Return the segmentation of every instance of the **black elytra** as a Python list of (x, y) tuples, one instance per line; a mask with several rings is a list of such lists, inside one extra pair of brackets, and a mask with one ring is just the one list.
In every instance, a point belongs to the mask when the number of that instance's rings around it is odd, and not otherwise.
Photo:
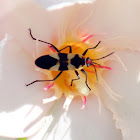
[[(34, 83), (39, 82), (54, 81), (61, 75), (63, 71), (74, 70), (78, 78), (76, 79), (72, 79), (70, 87), (71, 86), (72, 86), (73, 81), (81, 79), (80, 78), (80, 76), (77, 70), (79, 70), (83, 73), (84, 73), (86, 77), (85, 82), (87, 87), (88, 87), (90, 91), (92, 89), (88, 86), (87, 79), (87, 74), (85, 70), (83, 68), (84, 66), (89, 67), (91, 65), (93, 66), (96, 74), (96, 78), (98, 82), (98, 77), (96, 68), (95, 66), (97, 65), (101, 67), (101, 68), (103, 67), (99, 64), (92, 61), (95, 60), (99, 60), (107, 57), (113, 54), (114, 52), (111, 53), (107, 55), (97, 59), (90, 59), (89, 57), (85, 57), (86, 53), (87, 55), (88, 50), (97, 48), (101, 41), (99, 41), (97, 45), (91, 48), (86, 49), (83, 53), (84, 54), (76, 54), (72, 53), (72, 48), (71, 46), (67, 46), (60, 50), (57, 49), (53, 44), (40, 40), (37, 41), (42, 42), (50, 45), (57, 53), (41, 56), (35, 60), (35, 62), (36, 66), (40, 67), (40, 68), (49, 70), (54, 71), (60, 71), (59, 73), (54, 79), (50, 80), (36, 80), (26, 85), (27, 86), (28, 86)], [(69, 53), (61, 53), (62, 49), (63, 50), (67, 48), (69, 48)], [(29, 29), (31, 38), (34, 40), (36, 40), (36, 38), (34, 38), (31, 32), (31, 29)]]
[[(51, 69), (49, 68), (57, 64), (58, 60), (48, 55), (44, 55), (46, 56), (42, 56), (35, 60), (35, 64), (39, 67), (43, 69)], [(49, 61), (48, 62), (48, 60), (49, 60)]]

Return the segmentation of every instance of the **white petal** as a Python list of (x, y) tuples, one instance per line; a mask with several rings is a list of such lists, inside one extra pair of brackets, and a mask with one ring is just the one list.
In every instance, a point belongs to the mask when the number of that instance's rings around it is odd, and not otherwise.
[[(79, 21), (82, 22), (84, 17), (86, 18), (92, 10), (89, 7), (93, 9), (92, 5), (88, 5), (82, 8), (82, 10), (75, 7), (74, 8), (70, 7), (63, 10), (57, 11), (57, 10), (52, 13), (50, 13), (46, 16), (46, 12), (38, 6), (29, 2), (15, 9), (9, 15), (9, 13), (5, 15), (6, 17), (2, 17), (3, 21), (1, 27), (2, 36), (6, 32), (7, 32), (13, 35), (19, 41), (21, 46), (31, 53), (33, 46), (31, 38), (29, 37), (28, 28), (32, 28), (36, 37), (40, 39), (50, 41), (54, 34), (59, 33), (58, 28), (61, 32), (64, 26), (67, 22), (72, 21), (67, 26), (76, 28), (75, 27)], [(138, 40), (137, 41), (139, 44), (139, 24), (140, 20), (135, 11), (139, 11), (139, 7), (131, 3), (131, 1), (119, 3), (117, 0), (113, 3), (111, 1), (105, 2), (107, 1), (99, 1), (97, 9), (93, 16), (89, 18), (91, 22), (84, 22), (86, 23), (79, 28), (95, 33), (102, 33), (106, 32), (112, 34), (124, 36), (127, 36), (129, 41), (130, 38)], [(118, 127), (122, 130), (124, 138), (129, 138), (128, 134), (126, 130), (127, 127), (133, 130), (135, 130), (133, 124), (135, 124), (130, 116), (134, 114), (134, 120), (140, 120), (136, 117), (140, 117), (138, 112), (133, 112), (137, 108), (138, 100), (137, 96), (137, 90), (133, 93), (135, 98), (130, 97), (126, 102), (122, 101), (122, 103), (125, 103), (125, 107), (128, 106), (127, 110), (120, 105), (119, 105), (119, 109), (114, 108), (118, 105), (117, 102), (115, 106), (111, 104), (110, 106), (110, 100), (108, 106), (114, 113), (119, 112), (115, 118), (117, 122)], [(11, 73), (8, 75), (6, 70), (4, 75), (8, 76), (9, 83), (12, 83), (12, 79), (17, 78), (17, 82), (18, 80), (24, 81), (26, 77), (28, 81), (33, 80), (36, 75), (36, 73), (31, 80), (30, 77), (31, 74), (25, 74), (29, 77), (22, 76), (24, 68), (25, 67), (28, 69), (29, 66), (25, 66), (25, 63), (29, 61), (25, 59), (21, 58), (20, 60), (18, 56), (19, 61), (23, 63), (17, 73), (22, 77), (18, 79), (14, 74), (15, 69), (10, 71)], [(22, 109), (22, 104), (24, 104), (24, 100), (17, 101), (20, 107), (15, 107), (14, 105), (15, 101), (8, 100), (9, 106), (3, 100), (2, 103), (1, 109), (4, 103), (5, 110), (10, 114), (13, 115), (13, 109), (17, 110), (19, 114), (27, 108), (25, 107), (32, 108), (28, 102), (28, 96), (26, 100), (26, 105)], [(16, 96), (18, 99), (26, 97), (23, 93), (26, 89), (21, 86), (23, 83), (16, 82), (16, 84), (20, 84), (17, 91), (15, 93), (15, 89), (13, 89), (15, 83), (11, 85), (8, 83), (9, 88), (5, 89), (9, 92), (5, 92), (7, 93), (12, 93), (12, 95), (10, 94), (10, 99), (16, 98), (11, 91), (14, 91)], [(32, 97), (42, 99), (40, 96), (38, 97), (39, 89), (32, 89), (31, 93)], [(132, 76), (133, 83), (128, 83), (129, 87), (127, 92), (131, 95), (130, 92), (131, 90), (134, 91), (133, 86), (134, 88), (135, 81)], [(12, 61), (12, 64), (17, 65), (13, 61), (17, 62), (16, 57), (10, 57), (10, 62), (5, 60), (4, 63), (8, 64), (7, 66), (11, 68), (9, 63)], [(128, 60), (124, 63), (135, 64), (130, 68), (135, 68), (138, 64), (133, 63), (140, 59), (132, 59), (135, 61)], [(120, 74), (121, 79), (124, 75), (125, 76), (123, 80), (127, 79), (131, 74), (136, 74), (136, 70), (131, 73), (128, 73), (128, 75)], [(70, 119), (67, 121), (71, 124), (71, 119), (78, 121), (79, 118), (75, 119), (76, 114), (73, 118), (69, 113)], [(76, 135), (75, 124), (72, 131), (70, 132), (74, 138)], [(122, 118), (121, 115), (124, 115), (123, 122), (125, 122), (120, 124), (118, 118)], [(129, 46), (133, 46), (139, 49), (139, 46), (126, 42)], [(5, 95), (1, 94), (1, 99), (7, 99), (7, 94)], [(74, 11), (76, 15), (79, 11), (78, 17), (74, 16), (70, 18)], [(134, 136), (133, 134), (137, 135), (137, 131), (132, 131), (132, 137)], [(84, 121), (85, 117), (83, 112), (81, 120)], [(116, 85), (121, 81), (117, 80), (118, 76), (116, 76)], [(15, 133), (16, 128), (12, 130), (15, 132), (11, 135), (18, 136)], [(130, 102), (131, 98), (135, 101), (136, 99), (136, 103)], [(18, 134), (23, 132), (23, 128), (19, 130)], [(55, 131), (54, 129), (50, 135), (50, 139)], [(42, 111), (38, 105), (36, 110)], [(18, 92), (20, 93), (19, 88), (22, 92), (20, 98)], [(4, 112), (1, 113), (3, 117), (7, 114)], [(32, 121), (30, 117), (27, 121), (28, 122)], [(131, 14), (127, 15), (131, 8)], [(31, 61), (28, 65), (34, 65)], [(24, 117), (22, 117), (20, 122), (24, 120)], [(132, 82), (129, 79), (125, 82)], [(120, 116), (120, 112), (128, 112), (126, 113), (122, 113)], [(140, 2), (135, 0), (136, 4)], [(36, 104), (34, 100), (32, 105)], [(118, 8), (120, 8), (120, 12), (118, 12)], [(126, 47), (128, 45), (120, 45)], [(138, 77), (135, 75), (136, 81)], [(126, 97), (126, 94), (121, 94)], [(10, 126), (10, 131), (13, 126)], [(86, 134), (89, 134), (89, 129)], [(67, 18), (63, 16), (68, 15)], [(15, 117), (14, 120), (19, 119)], [(58, 35), (62, 38), (61, 34)], [(123, 12), (125, 6), (125, 12)], [(94, 124), (96, 124), (96, 121), (94, 121)], [(78, 122), (80, 124), (84, 122)], [(25, 135), (29, 135), (29, 131), (28, 133)], [(9, 23), (11, 24), (9, 28)], [(120, 91), (123, 89), (121, 87)], [(130, 105), (129, 103), (134, 103)], [(90, 123), (88, 123), (87, 128)], [(82, 130), (85, 132), (87, 130)], [(27, 9), (25, 12), (25, 8)], [(17, 42), (16, 45), (13, 46), (17, 46)], [(7, 83), (3, 83), (7, 85)], [(60, 123), (64, 121), (62, 120)], [(21, 124), (18, 126), (22, 126)], [(4, 19), (7, 18), (8, 20)], [(71, 30), (71, 28), (68, 29)], [(33, 94), (36, 93), (36, 95)], [(132, 105), (132, 111), (131, 107)], [(129, 114), (131, 112), (133, 113)], [(62, 117), (63, 120), (63, 114)]]
[(140, 71), (138, 77), (137, 81), (139, 84), (140, 80)]
[[(40, 127), (43, 123), (43, 117), (47, 114), (45, 114), (44, 110), (48, 111), (52, 104), (46, 106), (42, 104), (42, 99), (46, 96), (38, 93), (43, 93), (42, 89), (39, 84), (26, 88), (25, 85), (27, 83), (37, 79), (42, 79), (40, 74), (37, 72), (35, 72), (34, 60), (32, 57), (33, 53), (35, 53), (35, 42), (30, 37), (28, 29), (31, 28), (35, 37), (40, 39), (50, 41), (48, 40), (57, 34), (56, 29), (61, 29), (65, 23), (66, 19), (71, 16), (70, 12), (71, 12), (70, 8), (63, 13), (70, 15), (67, 17), (62, 16), (63, 10), (57, 14), (58, 10), (53, 13), (57, 18), (52, 19), (52, 15), (49, 14), (37, 5), (37, 4), (30, 1), (26, 1), (21, 4), (14, 6), (7, 11), (3, 11), (3, 15), (1, 15), (1, 39), (7, 32), (11, 37), (11, 41), (6, 42), (4, 39), (1, 43), (1, 52), (2, 52), (0, 65), (1, 65), (0, 77), (1, 79), (0, 84), (1, 88), (0, 97), (1, 95), (0, 110), (0, 136), (17, 137), (25, 137), (34, 134)], [(60, 21), (58, 21), (56, 27), (56, 20), (62, 17)], [(44, 44), (40, 44), (40, 46), (44, 46)], [(5, 42), (5, 44), (2, 43)]]
[(10, 138), (0, 137), (0, 140), (16, 140), (18, 139), (14, 139), (12, 138), (13, 139)]
[[(102, 41), (104, 44), (108, 39), (108, 41), (111, 45), (112, 42), (112, 48), (121, 48), (119, 49), (129, 48), (132, 50), (140, 50), (140, 48), (138, 44), (140, 43), (139, 35), (140, 33), (140, 26), (139, 28), (140, 22), (140, 16), (136, 13), (140, 13), (140, 9), (138, 5), (140, 5), (140, 1), (139, 0), (135, 0), (121, 1), (121, 2), (117, 0), (111, 1), (113, 0), (103, 1), (105, 0), (100, 0), (96, 2), (96, 6), (94, 10), (92, 8), (90, 8), (87, 10), (88, 12), (93, 10), (93, 14), (88, 18), (87, 22), (85, 22), (81, 25), (80, 29), (86, 29), (87, 27), (87, 31), (90, 31), (90, 34), (106, 34), (107, 38), (105, 39), (103, 38)], [(99, 37), (103, 37), (103, 36), (104, 35), (99, 35)], [(87, 15), (88, 16), (90, 14), (87, 14)]]
[(119, 64), (113, 62), (113, 69), (117, 72), (111, 72), (111, 77), (105, 77), (108, 82), (107, 82), (113, 90), (115, 93), (119, 94), (124, 97), (122, 99), (118, 99), (118, 102), (116, 102), (112, 100), (106, 94), (102, 94), (105, 99), (105, 103), (108, 108), (113, 112), (115, 121), (116, 121), (116, 127), (122, 131), (123, 140), (130, 140), (134, 139), (135, 140), (139, 140), (140, 136), (139, 132), (140, 128), (140, 110), (139, 112), (140, 103), (139, 98), (140, 100), (140, 84), (137, 80), (139, 75), (140, 70), (140, 66), (139, 62), (140, 58), (140, 54), (137, 52), (130, 53), (130, 51), (121, 52), (116, 52), (122, 59), (128, 70), (127, 72), (126, 72), (122, 70), (121, 69)]
[[(30, 54), (35, 53), (35, 41), (32, 40), (30, 35), (29, 34), (29, 30), (27, 29), (31, 28), (32, 30), (33, 35), (38, 39), (46, 40), (51, 42), (50, 39), (51, 38), (52, 40), (52, 32), (54, 36), (54, 32), (53, 28), (54, 27), (50, 28), (51, 22), (49, 22), (50, 17), (47, 15), (46, 10), (40, 7), (37, 3), (33, 2), (30, 0), (26, 0), (16, 5), (12, 4), (9, 0), (7, 0), (7, 3), (3, 3), (5, 4), (2, 6), (6, 7), (6, 11), (2, 10), (2, 14), (0, 15), (1, 27), (0, 25), (1, 32), (0, 34), (1, 40), (3, 36), (4, 38), (5, 33), (7, 33), (13, 36), (15, 40), (19, 42)], [(44, 46), (44, 44), (40, 44), (40, 46)], [(9, 3), (9, 8), (6, 4)]]
[(112, 119), (112, 115), (102, 104), (102, 111), (100, 116), (99, 117), (98, 110), (98, 102), (96, 97), (91, 95), (88, 99), (87, 106), (82, 110), (80, 109), (82, 101), (79, 98), (74, 100), (70, 107), (68, 112), (65, 112), (62, 108), (64, 101), (62, 99), (58, 101), (51, 113), (49, 117), (47, 117), (46, 122), (47, 122), (43, 129), (37, 134), (29, 139), (30, 140), (36, 140), (40, 139), (45, 140), (45, 139), (50, 140), (54, 139), (55, 140), (69, 140), (78, 139), (85, 140), (83, 139), (91, 140), (89, 139), (100, 140), (108, 140), (106, 139), (120, 140), (121, 136), (120, 131), (115, 129), (114, 123)]
[(32, 135), (38, 131), (44, 123), (44, 117), (50, 108), (52, 104), (46, 105), (48, 106), (43, 106), (42, 101), (42, 100), (47, 92), (43, 92), (42, 87), (38, 84), (28, 87), (24, 85), (36, 79), (43, 79), (40, 77), (42, 77), (39, 73), (35, 71), (34, 61), (31, 55), (29, 55), (24, 49), (23, 51), (21, 44), (16, 43), (12, 40), (8, 40), (8, 35), (1, 41), (0, 46), (0, 100), (0, 136), (17, 137), (24, 137)]
[(96, 0), (58, 0), (60, 1), (56, 0), (51, 1), (41, 0), (34, 0), (36, 1), (42, 5), (42, 7), (47, 8), (49, 10), (59, 9), (62, 8), (72, 5), (76, 3), (90, 3)]

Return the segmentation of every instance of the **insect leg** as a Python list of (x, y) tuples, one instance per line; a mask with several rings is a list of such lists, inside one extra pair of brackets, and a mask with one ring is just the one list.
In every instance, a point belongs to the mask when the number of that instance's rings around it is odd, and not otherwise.
[(61, 75), (63, 71), (61, 71), (54, 79), (50, 80), (36, 80), (26, 85), (27, 86), (28, 86), (37, 82), (43, 82), (50, 81), (54, 81)]
[(87, 74), (82, 68), (81, 70), (86, 76), (86, 81), (85, 82), (87, 86), (89, 89), (90, 90), (91, 90), (87, 83)]
[(72, 86), (73, 81), (75, 80), (79, 80), (80, 78), (80, 77), (79, 73), (75, 70), (75, 72), (78, 78), (76, 79), (72, 79), (70, 87), (71, 86)]
[[(40, 40), (39, 39), (38, 41), (51, 45), (52, 49), (53, 48), (58, 52), (60, 52), (53, 44)], [(37, 40), (37, 39), (33, 37), (31, 30), (32, 29), (29, 29), (31, 38), (34, 40)]]
[(97, 46), (98, 48), (98, 46), (101, 42), (100, 40), (97, 45), (91, 48), (86, 49), (84, 53), (81, 55), (85, 56), (88, 50), (91, 49), (95, 49)]
[(71, 46), (66, 46), (66, 47), (58, 51), (61, 51), (69, 47), (69, 53), (72, 53), (72, 49)]
[(98, 82), (98, 77), (96, 68), (94, 64), (93, 63), (94, 70), (95, 68), (96, 78)]
[(91, 63), (98, 65), (101, 69), (103, 67), (99, 64), (94, 62)]

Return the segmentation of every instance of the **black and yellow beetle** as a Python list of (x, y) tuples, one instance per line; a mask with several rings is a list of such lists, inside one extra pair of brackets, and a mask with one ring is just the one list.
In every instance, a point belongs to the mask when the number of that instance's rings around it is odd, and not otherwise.
[[(86, 49), (83, 53), (84, 54), (76, 54), (72, 53), (72, 49), (71, 46), (67, 46), (60, 50), (57, 49), (53, 44), (40, 40), (38, 40), (38, 41), (51, 45), (51, 46), (57, 53), (46, 55), (40, 57), (35, 60), (35, 64), (39, 67), (43, 69), (45, 69), (53, 71), (60, 71), (60, 72), (54, 79), (50, 80), (36, 80), (26, 85), (27, 86), (31, 85), (32, 84), (37, 82), (54, 81), (61, 75), (63, 71), (72, 70), (74, 70), (78, 78), (76, 79), (72, 79), (71, 83), (71, 87), (74, 80), (79, 80), (80, 78), (80, 76), (77, 70), (80, 70), (85, 74), (86, 78), (85, 82), (90, 91), (91, 90), (87, 83), (87, 74), (84, 70), (83, 68), (84, 66), (89, 67), (91, 64), (94, 67), (96, 75), (97, 81), (98, 81), (97, 71), (95, 65), (97, 65), (102, 68), (103, 67), (99, 64), (92, 61), (97, 60), (99, 60), (109, 56), (113, 54), (114, 52), (111, 53), (103, 57), (96, 59), (90, 59), (89, 57), (85, 57), (86, 54), (89, 49), (95, 49), (99, 45), (101, 41), (99, 41), (97, 45), (91, 48)], [(69, 48), (69, 53), (61, 53), (62, 49), (63, 50), (67, 48)], [(34, 38), (31, 32), (31, 29), (29, 29), (31, 38), (34, 40), (36, 40), (36, 38)]]

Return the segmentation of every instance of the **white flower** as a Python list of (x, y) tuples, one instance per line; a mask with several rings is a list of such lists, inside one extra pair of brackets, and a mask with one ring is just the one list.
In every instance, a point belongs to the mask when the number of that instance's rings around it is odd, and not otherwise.
[[(139, 50), (140, 38), (139, 40), (140, 28), (139, 29), (140, 19), (137, 13), (140, 12), (138, 7), (139, 1), (124, 1), (120, 3), (119, 1), (100, 1), (84, 4), (77, 4), (67, 3), (67, 7), (65, 7), (61, 4), (48, 6), (46, 10), (36, 3), (31, 1), (18, 1), (14, 4), (7, 0), (3, 6), (4, 8), (1, 13), (0, 18), (1, 29), (0, 36), (0, 90), (0, 135), (8, 137), (27, 137), (37, 134), (29, 139), (43, 139), (47, 138), (47, 140), (56, 139), (90, 139), (104, 140), (109, 139), (121, 139), (121, 133), (124, 140), (139, 140), (139, 125), (140, 120), (139, 103), (140, 92), (139, 77), (140, 67), (139, 63), (140, 57)], [(41, 104), (44, 98), (53, 96), (53, 92), (41, 90), (46, 86), (45, 83), (37, 83), (31, 86), (27, 87), (24, 85), (37, 79), (45, 79), (43, 74), (35, 70), (34, 57), (46, 54), (46, 48), (50, 51), (48, 46), (38, 42), (38, 51), (36, 51), (36, 47), (37, 41), (33, 41), (30, 36), (28, 29), (31, 28), (33, 35), (37, 38), (51, 43), (55, 43), (59, 48), (65, 41), (64, 33), (69, 33), (77, 31), (79, 35), (88, 34), (88, 35), (95, 34), (91, 41), (96, 40), (102, 40), (102, 46), (107, 48), (107, 52), (115, 51), (115, 54), (121, 58), (129, 71), (125, 72), (120, 64), (116, 61), (112, 61), (107, 63), (113, 70), (104, 72), (103, 76), (113, 91), (124, 97), (116, 102), (109, 97), (101, 87), (96, 88), (98, 89), (103, 100), (101, 115), (98, 114), (98, 102), (96, 96), (92, 95), (88, 96), (86, 108), (80, 111), (81, 101), (78, 97), (73, 101), (68, 112), (63, 111), (64, 97), (61, 98), (57, 101), (46, 104)], [(100, 85), (104, 86), (108, 91), (106, 83)], [(112, 120), (112, 112), (115, 123)], [(116, 129), (115, 126), (122, 131), (121, 132)], [(107, 108), (111, 111), (110, 113)], [(41, 131), (37, 133), (40, 129)]]

